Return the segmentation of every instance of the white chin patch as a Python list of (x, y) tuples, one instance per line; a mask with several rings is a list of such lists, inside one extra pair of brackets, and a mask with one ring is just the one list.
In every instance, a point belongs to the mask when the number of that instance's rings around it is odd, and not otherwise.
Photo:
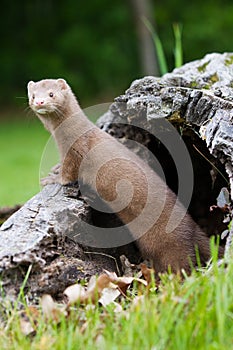
[(38, 109), (35, 111), (39, 114), (45, 114), (49, 112), (45, 109), (43, 108), (42, 108)]

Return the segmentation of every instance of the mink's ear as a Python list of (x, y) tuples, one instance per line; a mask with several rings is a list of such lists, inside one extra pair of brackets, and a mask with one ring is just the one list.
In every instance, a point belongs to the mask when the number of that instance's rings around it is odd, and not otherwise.
[(30, 90), (35, 83), (33, 81), (29, 81), (27, 85), (27, 88), (29, 92)]
[(61, 90), (65, 90), (69, 87), (68, 86), (65, 80), (63, 79), (57, 79), (57, 82), (59, 86), (61, 89)]

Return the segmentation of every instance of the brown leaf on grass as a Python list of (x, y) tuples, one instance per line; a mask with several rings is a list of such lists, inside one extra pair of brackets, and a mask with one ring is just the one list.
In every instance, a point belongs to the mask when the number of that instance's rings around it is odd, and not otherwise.
[(101, 296), (98, 301), (101, 305), (105, 307), (116, 300), (121, 294), (121, 293), (118, 289), (116, 285), (115, 288), (111, 288), (109, 287), (102, 290)]
[(144, 265), (142, 262), (141, 266), (141, 270), (142, 274), (146, 281), (148, 286), (149, 286), (152, 281), (152, 276), (156, 275), (155, 274), (155, 272), (153, 268), (148, 268), (145, 263)]
[(85, 293), (86, 292), (84, 287), (79, 284), (75, 284), (66, 288), (64, 292), (63, 293), (67, 299), (67, 304), (68, 306), (78, 301), (79, 301), (84, 297)]
[[(94, 276), (91, 277), (86, 288), (80, 284), (71, 285), (65, 289), (64, 294), (66, 301), (65, 305), (60, 305), (56, 303), (51, 296), (47, 294), (42, 296), (41, 301), (41, 308), (46, 321), (51, 320), (57, 324), (61, 321), (61, 317), (69, 317), (70, 306), (78, 302), (82, 304), (87, 304), (90, 302), (93, 304), (99, 303), (104, 307), (110, 304), (112, 304), (114, 308), (114, 312), (117, 313), (123, 312), (123, 309), (121, 305), (115, 301), (120, 295), (126, 296), (127, 289), (135, 281), (139, 283), (138, 288), (141, 286), (147, 286), (148, 284), (146, 280), (135, 277), (126, 276), (118, 277), (115, 272), (106, 271), (98, 277)], [(21, 316), (21, 328), (23, 333), (27, 335), (35, 334), (36, 318), (35, 320), (34, 313), (38, 318), (38, 310), (32, 307), (31, 312), (33, 316), (27, 317), (24, 311)], [(146, 265), (141, 267), (145, 274), (150, 275), (152, 270), (147, 268)], [(84, 321), (83, 328), (83, 332), (88, 327), (88, 323)], [(91, 307), (91, 303), (85, 307)]]
[(110, 285), (111, 281), (109, 277), (105, 274), (101, 274), (100, 276), (96, 278), (96, 277), (90, 279), (85, 296), (82, 298), (82, 302), (88, 302), (89, 300), (93, 303), (96, 303), (100, 298), (104, 289), (107, 288), (111, 287)]
[[(113, 279), (108, 273), (107, 273), (100, 275), (94, 282), (94, 279), (90, 281), (88, 286), (87, 289), (87, 293), (86, 297), (88, 301), (90, 298), (92, 302), (96, 302), (97, 301), (102, 305), (105, 307), (111, 303), (113, 303), (121, 294), (118, 287), (114, 282), (115, 275)], [(115, 303), (116, 308), (114, 309), (119, 312), (120, 307)]]
[(39, 315), (38, 309), (32, 306), (31, 306), (24, 310), (23, 310), (19, 312), (20, 320), (20, 328), (23, 334), (27, 336), (33, 336), (36, 334), (36, 330), (37, 322)]
[(93, 291), (97, 290), (98, 293), (101, 293), (104, 288), (108, 288), (110, 283), (111, 283), (111, 280), (107, 274), (101, 274), (100, 276), (96, 278), (96, 277), (92, 279), (92, 277), (90, 280), (87, 288), (87, 292), (91, 294), (93, 293)]
[(114, 313), (122, 313), (123, 312), (123, 308), (120, 303), (114, 301), (113, 303), (115, 307), (114, 309)]
[(115, 272), (110, 272), (106, 270), (105, 271), (105, 272), (108, 276), (110, 279), (110, 281), (116, 285), (118, 285), (117, 286), (121, 292), (122, 293), (125, 295), (128, 288), (130, 286), (134, 279), (134, 277), (128, 277), (126, 276), (118, 277)]
[(20, 317), (20, 328), (22, 332), (25, 336), (32, 336), (36, 335), (36, 331), (35, 327), (33, 327), (29, 319), (25, 319), (23, 316), (21, 319)]
[[(79, 302), (81, 304), (88, 304), (89, 302), (93, 304), (99, 303), (105, 307), (111, 303), (115, 304), (115, 312), (122, 312), (122, 306), (114, 301), (121, 295), (126, 296), (126, 292), (130, 285), (134, 282), (138, 282), (139, 286), (147, 287), (148, 284), (146, 280), (139, 278), (126, 276), (118, 277), (116, 273), (105, 270), (105, 273), (101, 274), (99, 277), (93, 276), (90, 279), (87, 287), (86, 288), (80, 284), (70, 285), (72, 286), (67, 287), (63, 293), (66, 299), (66, 306), (62, 309), (55, 303), (50, 295), (44, 295), (41, 301), (42, 309), (44, 314), (48, 319), (52, 319), (53, 321), (58, 322), (62, 314), (67, 316), (69, 312), (69, 307), (75, 303)], [(151, 274), (151, 270), (143, 267), (146, 272)]]
[(85, 303), (91, 302), (94, 304), (98, 302), (105, 306), (116, 300), (116, 298), (123, 294), (125, 295), (126, 291), (130, 284), (134, 281), (134, 277), (117, 277), (116, 273), (106, 271), (98, 277), (92, 276), (86, 289), (78, 284), (70, 286), (63, 292), (68, 299), (68, 306), (76, 302)]
[(136, 281), (141, 284), (145, 286), (147, 286), (147, 282), (143, 279), (141, 279), (136, 277), (132, 277), (126, 276), (118, 277), (115, 272), (110, 272), (106, 270), (105, 269), (106, 274), (110, 277), (111, 281), (116, 284), (122, 293), (124, 295), (125, 295), (127, 290), (132, 283), (132, 282)]
[(41, 303), (42, 311), (46, 319), (50, 319), (54, 321), (55, 323), (59, 323), (60, 320), (62, 315), (67, 315), (66, 311), (64, 306), (61, 308), (58, 307), (58, 304), (56, 304), (51, 296), (47, 294), (44, 294), (41, 299)]
[(101, 274), (99, 277), (93, 276), (91, 277), (87, 287), (86, 289), (80, 285), (78, 284), (77, 284), (67, 287), (65, 291), (63, 292), (68, 299), (68, 306), (76, 302), (84, 303), (88, 303), (89, 301), (93, 303), (96, 303), (101, 298), (101, 294), (104, 289), (107, 288), (111, 288), (111, 281), (109, 277), (105, 274)]

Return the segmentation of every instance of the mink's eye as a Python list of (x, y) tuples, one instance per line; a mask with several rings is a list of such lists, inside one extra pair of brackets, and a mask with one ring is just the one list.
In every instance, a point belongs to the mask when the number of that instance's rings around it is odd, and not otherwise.
[(51, 92), (50, 91), (49, 95), (51, 98), (55, 95)]
[(33, 94), (32, 97), (33, 101), (35, 98), (35, 94)]

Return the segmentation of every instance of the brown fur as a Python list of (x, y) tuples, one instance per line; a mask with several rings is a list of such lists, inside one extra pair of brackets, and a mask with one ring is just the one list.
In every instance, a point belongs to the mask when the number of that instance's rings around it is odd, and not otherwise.
[[(128, 224), (131, 232), (135, 238), (144, 257), (153, 261), (156, 272), (166, 271), (170, 267), (173, 272), (177, 272), (182, 268), (190, 273), (190, 261), (195, 267), (196, 263), (196, 247), (198, 248), (202, 264), (210, 258), (209, 240), (188, 214), (183, 206), (178, 202), (175, 195), (155, 172), (137, 156), (115, 139), (92, 124), (84, 114), (70, 88), (63, 79), (54, 80), (48, 79), (35, 83), (29, 81), (28, 88), (29, 102), (30, 106), (53, 136), (57, 143), (60, 152), (62, 165), (60, 183), (65, 184), (75, 181), (79, 178), (83, 183), (93, 188), (96, 183), (96, 189), (102, 198), (108, 202), (112, 210), (117, 213), (123, 223)], [(171, 213), (174, 208), (183, 218), (179, 224), (170, 232), (166, 232), (167, 227)], [(140, 220), (134, 226), (134, 220), (139, 217), (147, 204), (147, 209)], [(121, 185), (120, 196), (117, 192), (117, 185)], [(98, 168), (97, 177), (93, 178), (96, 167)], [(122, 178), (129, 183), (121, 182)], [(52, 91), (53, 97), (48, 96)], [(41, 105), (45, 109), (40, 110)]]

